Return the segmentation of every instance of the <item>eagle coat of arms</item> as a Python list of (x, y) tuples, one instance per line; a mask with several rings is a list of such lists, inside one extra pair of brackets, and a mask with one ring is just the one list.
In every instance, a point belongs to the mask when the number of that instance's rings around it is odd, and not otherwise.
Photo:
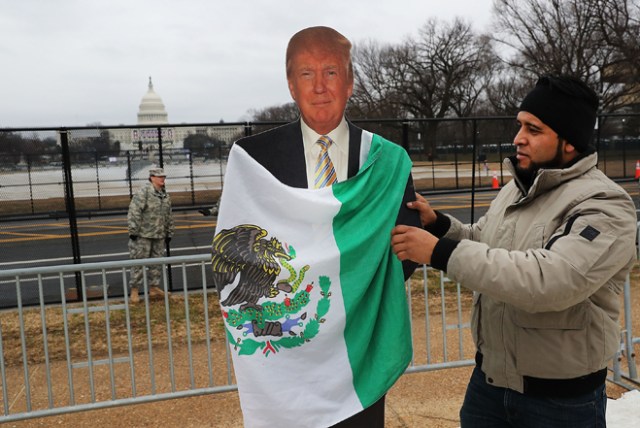
[[(288, 263), (297, 257), (294, 248), (281, 242), (275, 237), (267, 238), (268, 232), (258, 225), (244, 224), (220, 231), (214, 236), (212, 247), (212, 264), (213, 280), (219, 294), (224, 318), (227, 328), (227, 337), (240, 354), (252, 354), (260, 348), (265, 356), (277, 352), (282, 348), (291, 348), (303, 345), (317, 335), (330, 306), (330, 279), (325, 276), (319, 276), (320, 299), (312, 317), (307, 316), (308, 308), (314, 283), (309, 283), (303, 288), (299, 288), (310, 265), (305, 265), (298, 271)], [(283, 268), (288, 271), (290, 277), (278, 280)], [(229, 293), (225, 291), (230, 285), (234, 287)], [(236, 335), (230, 332), (235, 329)]]

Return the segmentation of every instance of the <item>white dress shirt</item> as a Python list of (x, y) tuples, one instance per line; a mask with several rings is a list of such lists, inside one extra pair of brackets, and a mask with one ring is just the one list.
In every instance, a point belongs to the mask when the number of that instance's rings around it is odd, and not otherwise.
[[(333, 142), (329, 148), (328, 152), (335, 169), (338, 182), (347, 180), (348, 166), (349, 132), (348, 125), (344, 116), (338, 127), (333, 130), (328, 134), (323, 134), (329, 136)], [(319, 134), (312, 129), (301, 119), (301, 125), (303, 140), (308, 183), (309, 188), (314, 188), (315, 168), (322, 147), (316, 142), (322, 134)]]

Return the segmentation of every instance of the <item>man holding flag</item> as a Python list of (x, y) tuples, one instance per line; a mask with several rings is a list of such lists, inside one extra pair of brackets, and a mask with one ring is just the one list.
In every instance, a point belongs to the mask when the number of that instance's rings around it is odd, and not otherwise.
[(516, 153), (502, 162), (514, 178), (501, 189), (485, 214), (474, 224), (464, 224), (452, 216), (433, 210), (426, 199), (420, 196), (410, 205), (420, 212), (424, 229), (398, 225), (393, 231), (393, 248), (400, 260), (412, 260), (445, 271), (450, 279), (474, 291), (471, 331), (477, 349), (476, 366), (471, 376), (460, 413), (461, 428), (502, 427), (605, 427), (607, 365), (619, 350), (619, 329), (620, 295), (628, 274), (636, 260), (636, 208), (629, 194), (597, 168), (597, 152), (591, 144), (599, 101), (596, 93), (581, 80), (571, 76), (543, 75), (522, 102), (517, 117), (518, 130), (513, 142)]
[(344, 118), (346, 104), (353, 91), (353, 72), (349, 40), (329, 27), (311, 27), (294, 34), (287, 48), (286, 67), (289, 90), (300, 111), (300, 120), (235, 142), (230, 154), (212, 251), (212, 269), (232, 350), (245, 426), (312, 427), (384, 427), (384, 396), (410, 362), (412, 350), (408, 309), (404, 284), (416, 265), (397, 261), (390, 248), (390, 233), (395, 224), (420, 225), (418, 213), (405, 205), (415, 198), (411, 176), (411, 161), (403, 148), (353, 125)]

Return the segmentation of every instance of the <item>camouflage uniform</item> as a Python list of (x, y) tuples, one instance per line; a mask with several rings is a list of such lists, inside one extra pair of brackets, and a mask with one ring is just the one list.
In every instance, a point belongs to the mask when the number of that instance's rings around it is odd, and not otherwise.
[[(154, 258), (164, 256), (164, 240), (172, 237), (174, 232), (174, 224), (171, 212), (171, 198), (165, 190), (157, 191), (152, 184), (148, 183), (137, 192), (133, 197), (130, 204), (128, 214), (128, 231), (130, 236), (137, 236), (137, 239), (130, 239), (128, 245), (131, 259)], [(130, 289), (138, 289), (143, 284), (143, 272), (142, 267), (131, 267)], [(159, 286), (161, 279), (161, 266), (149, 266), (147, 278), (149, 286)]]

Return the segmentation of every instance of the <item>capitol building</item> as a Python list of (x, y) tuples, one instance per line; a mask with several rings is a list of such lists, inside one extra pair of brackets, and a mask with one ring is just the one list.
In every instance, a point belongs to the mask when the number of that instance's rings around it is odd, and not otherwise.
[(120, 142), (120, 150), (125, 151), (143, 150), (151, 144), (156, 145), (158, 141), (158, 127), (161, 127), (161, 135), (164, 148), (180, 149), (184, 148), (184, 141), (189, 135), (202, 134), (224, 141), (229, 144), (240, 136), (241, 127), (235, 126), (219, 126), (213, 127), (197, 126), (169, 126), (168, 114), (161, 98), (155, 91), (151, 77), (149, 77), (148, 89), (141, 100), (137, 115), (137, 125), (152, 125), (148, 128), (126, 128), (110, 130), (111, 140)]
[(151, 77), (149, 77), (148, 90), (146, 94), (142, 98), (137, 116), (139, 125), (143, 125), (150, 124), (154, 125), (159, 124), (169, 124), (168, 115), (161, 97), (154, 91), (153, 85)]

